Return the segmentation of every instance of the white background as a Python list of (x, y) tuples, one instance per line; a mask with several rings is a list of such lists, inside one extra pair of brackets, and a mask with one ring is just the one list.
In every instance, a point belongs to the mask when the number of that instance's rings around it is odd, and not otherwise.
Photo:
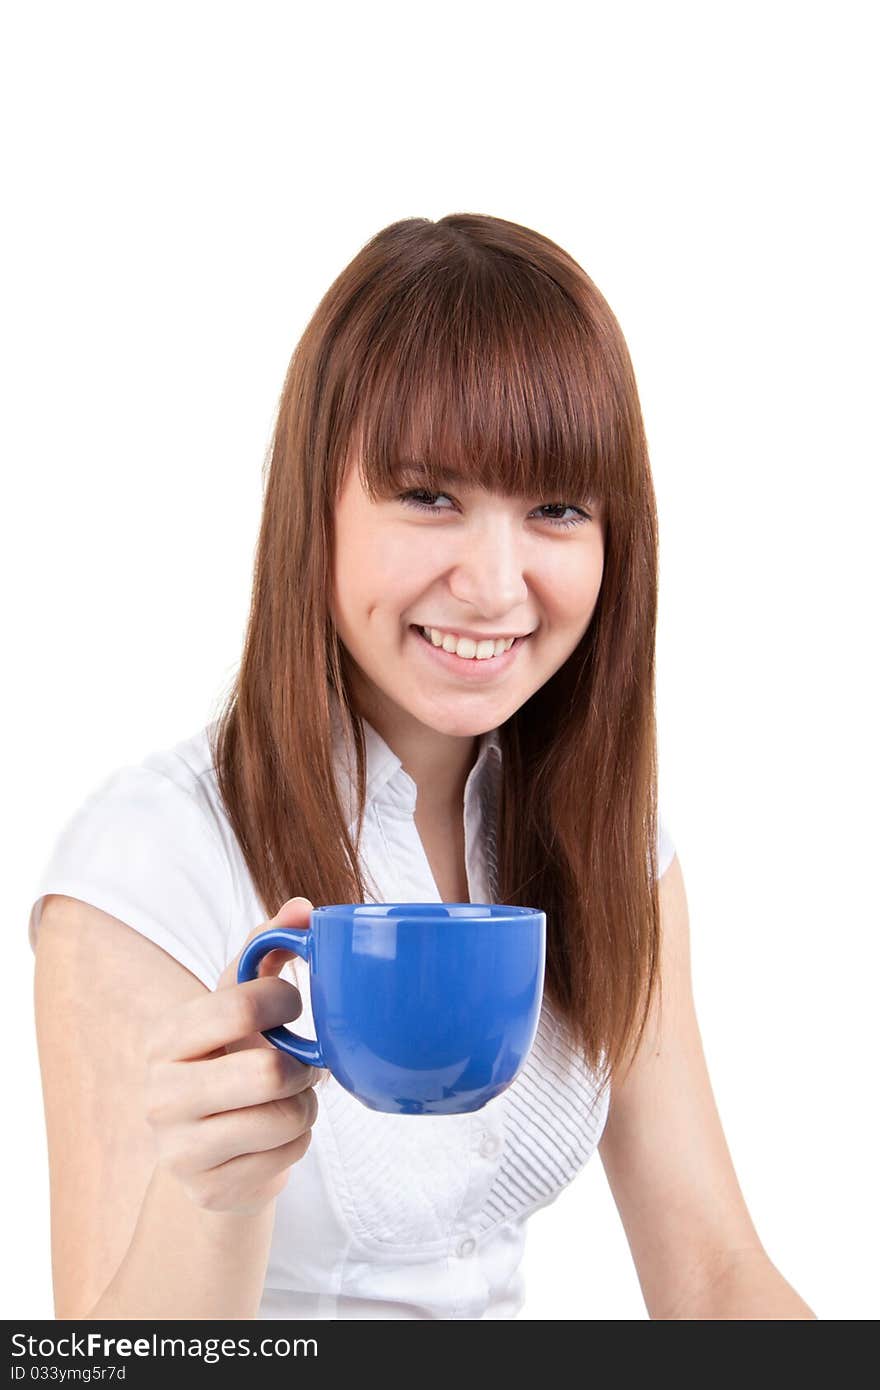
[[(95, 4), (6, 6), (0, 76), (4, 148), (2, 559), (7, 661), (4, 683), (4, 1084), (2, 1316), (52, 1317), (46, 1154), (26, 927), (33, 887), (63, 820), (112, 768), (190, 735), (206, 721), (239, 660), (261, 502), (260, 471), (289, 355), (325, 288), (371, 234), (399, 217), (475, 210), (525, 223), (554, 238), (584, 266), (617, 314), (634, 360), (651, 449), (662, 531), (658, 693), (662, 809), (686, 875), (697, 1008), (716, 1099), (743, 1192), (768, 1254), (821, 1318), (877, 1318), (876, 1080), (877, 898), (877, 344), (875, 55), (868, 4), (463, 4)], [(557, 1202), (530, 1222), (526, 1318), (637, 1319), (647, 1316), (629, 1248), (597, 1157)]]

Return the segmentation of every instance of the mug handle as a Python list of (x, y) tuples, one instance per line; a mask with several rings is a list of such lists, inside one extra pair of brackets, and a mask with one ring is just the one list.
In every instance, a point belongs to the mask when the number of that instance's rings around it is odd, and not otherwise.
[[(263, 932), (250, 941), (242, 953), (238, 966), (237, 979), (239, 983), (258, 978), (258, 964), (271, 950), (280, 949), (293, 952), (310, 963), (309, 949), (310, 929), (289, 927), (275, 927)], [(318, 1068), (327, 1067), (318, 1041), (302, 1037), (283, 1026), (265, 1030), (262, 1035), (279, 1049), (290, 1054), (305, 1064)]]

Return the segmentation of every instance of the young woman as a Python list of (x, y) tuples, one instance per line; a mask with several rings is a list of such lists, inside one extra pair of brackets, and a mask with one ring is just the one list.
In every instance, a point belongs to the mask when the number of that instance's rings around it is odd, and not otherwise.
[[(328, 290), (291, 359), (273, 435), (244, 657), (218, 718), (195, 736), (110, 775), (65, 826), (40, 884), (30, 926), (36, 953), (36, 1013), (50, 1156), (54, 1285), (58, 1318), (514, 1318), (524, 1299), (521, 1259), (528, 1216), (557, 1197), (598, 1148), (631, 1247), (651, 1318), (810, 1318), (814, 1315), (771, 1263), (749, 1218), (726, 1146), (703, 1057), (691, 991), (686, 898), (680, 865), (658, 815), (654, 695), (658, 520), (631, 358), (616, 320), (597, 288), (570, 255), (536, 231), (485, 215), (401, 220), (374, 236)], [(501, 901), (547, 912), (547, 971), (539, 1032), (525, 1068), (505, 1092), (474, 1114), (412, 1117), (373, 1113), (334, 1081), (268, 1045), (261, 1031), (298, 1018), (298, 1031), (312, 1030), (306, 967), (279, 952), (265, 959), (259, 980), (235, 983), (242, 946), (270, 920), (303, 927), (314, 904), (369, 901)]]

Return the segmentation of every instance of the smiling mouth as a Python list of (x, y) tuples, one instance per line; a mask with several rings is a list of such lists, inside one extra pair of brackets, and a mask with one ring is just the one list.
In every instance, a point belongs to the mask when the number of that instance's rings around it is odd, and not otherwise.
[(416, 624), (411, 624), (410, 628), (433, 652), (440, 656), (450, 658), (464, 666), (481, 667), (487, 667), (497, 663), (505, 663), (531, 634), (518, 636), (505, 651), (481, 658), (475, 657), (459, 656), (456, 651), (448, 652), (442, 644), (434, 644), (421, 626)]

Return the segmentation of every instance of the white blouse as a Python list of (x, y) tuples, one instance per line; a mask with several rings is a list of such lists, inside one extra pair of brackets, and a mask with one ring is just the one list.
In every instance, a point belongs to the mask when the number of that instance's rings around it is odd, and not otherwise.
[[(577, 1177), (597, 1147), (607, 1118), (610, 1090), (599, 1097), (595, 1081), (567, 1041), (545, 997), (535, 1043), (522, 1070), (511, 1086), (476, 1113), (441, 1116), (401, 1116), (369, 1110), (330, 1077), (315, 1088), (320, 1103), (309, 1146), (279, 1197), (259, 1318), (497, 1319), (515, 1317), (525, 1302), (522, 1263), (527, 1219)], [(219, 796), (208, 743), (208, 728), (188, 739), (115, 771), (95, 788), (62, 828), (38, 885), (28, 931), (34, 947), (44, 894), (57, 893), (79, 898), (115, 916), (165, 949), (211, 990), (255, 925), (266, 917)], [(414, 821), (417, 787), (385, 741), (365, 720), (368, 795), (359, 857), (374, 901), (442, 901)], [(483, 735), (464, 795), (465, 852), (470, 902), (493, 902), (496, 876), (493, 830), (501, 752), (497, 729)], [(345, 744), (337, 717), (336, 775), (356, 830), (353, 750)], [(281, 973), (300, 988), (304, 1012), (289, 1026), (314, 1038), (307, 963), (296, 957)], [(674, 846), (660, 824), (658, 872), (662, 875), (674, 855)], [(308, 896), (309, 885), (290, 887)]]

